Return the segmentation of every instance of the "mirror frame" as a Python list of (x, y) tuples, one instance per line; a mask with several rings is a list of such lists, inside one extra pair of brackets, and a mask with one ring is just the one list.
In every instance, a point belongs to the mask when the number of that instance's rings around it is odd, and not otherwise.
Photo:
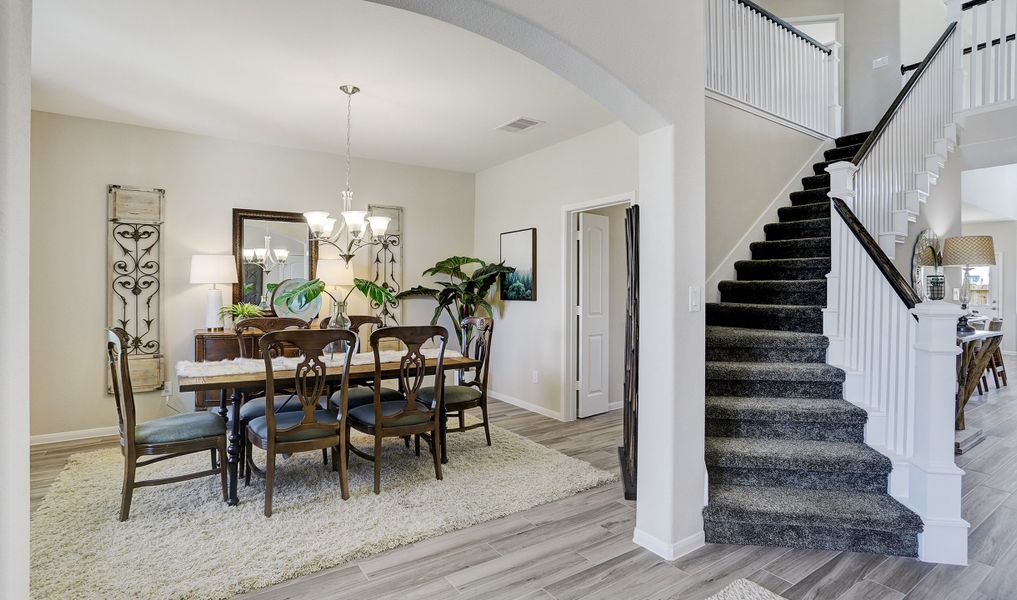
[[(242, 250), (244, 225), (246, 220), (254, 220), (301, 223), (306, 225), (306, 220), (301, 213), (291, 212), (233, 208), (233, 252), (235, 259), (238, 278), (238, 282), (243, 282), (242, 259), (243, 261)], [(318, 257), (318, 244), (314, 241), (308, 228), (309, 279), (315, 279)], [(242, 301), (242, 283), (233, 284), (232, 303), (236, 304)]]

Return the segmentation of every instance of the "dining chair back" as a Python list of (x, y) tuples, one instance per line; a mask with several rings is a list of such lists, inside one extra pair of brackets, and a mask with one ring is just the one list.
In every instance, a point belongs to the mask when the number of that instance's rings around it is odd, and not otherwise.
[[(382, 440), (387, 437), (407, 438), (426, 433), (433, 439), (432, 450), (436, 479), (442, 480), (440, 456), (441, 398), (443, 379), (444, 354), (448, 339), (448, 329), (438, 326), (398, 326), (378, 329), (371, 334), (370, 341), (374, 356), (373, 401), (371, 405), (364, 405), (348, 410), (345, 401), (341, 410), (347, 414), (346, 425), (375, 437), (374, 454), (369, 454), (349, 445), (349, 450), (374, 463), (374, 493), (380, 493)], [(383, 341), (398, 341), (405, 349), (395, 373), (399, 389), (398, 399), (383, 400), (381, 382), (386, 373), (381, 358), (380, 348)], [(432, 359), (428, 359), (422, 348), (424, 343), (435, 339), (439, 341)], [(423, 402), (422, 389), (433, 387), (430, 402)], [(435, 374), (433, 385), (425, 386), (424, 382), (429, 372)], [(428, 360), (434, 360), (433, 368), (428, 365)]]
[[(253, 355), (249, 355), (245, 337), (248, 333), (257, 332), (264, 334), (276, 331), (291, 329), (310, 329), (310, 323), (301, 319), (285, 317), (255, 317), (238, 321), (233, 325), (238, 341), (241, 358), (256, 358), (260, 356), (259, 345), (255, 344), (253, 348), (255, 351)], [(279, 343), (269, 348), (270, 355), (274, 357), (282, 354), (284, 350), (283, 344)]]
[[(265, 362), (266, 381), (265, 414), (248, 422), (247, 441), (266, 451), (264, 516), (271, 517), (276, 455), (332, 449), (333, 470), (340, 471), (340, 483), (343, 500), (349, 498), (345, 452), (339, 452), (346, 444), (346, 430), (342, 424), (342, 417), (320, 408), (319, 403), (326, 387), (327, 367), (324, 356), (326, 345), (346, 343), (339, 389), (343, 398), (347, 397), (350, 369), (356, 338), (352, 331), (340, 329), (290, 329), (270, 332), (262, 336), (259, 343), (260, 353)], [(284, 381), (278, 381), (271, 349), (280, 345), (296, 348), (301, 359), (294, 369), (292, 377), (287, 375)], [(298, 400), (300, 410), (276, 414), (274, 408), (277, 385), (292, 386), (293, 396)]]
[[(121, 451), (125, 459), (125, 465), (121, 495), (120, 521), (126, 521), (129, 517), (134, 488), (173, 483), (209, 476), (220, 475), (223, 499), (227, 499), (227, 490), (225, 421), (217, 413), (204, 411), (183, 413), (138, 424), (130, 372), (129, 349), (131, 345), (130, 335), (123, 328), (108, 328), (106, 332), (106, 355), (110, 372), (110, 381), (117, 412)], [(198, 452), (209, 451), (211, 459), (211, 469), (157, 479), (136, 481), (136, 469), (156, 462)], [(138, 456), (154, 456), (146, 461), (140, 461)]]

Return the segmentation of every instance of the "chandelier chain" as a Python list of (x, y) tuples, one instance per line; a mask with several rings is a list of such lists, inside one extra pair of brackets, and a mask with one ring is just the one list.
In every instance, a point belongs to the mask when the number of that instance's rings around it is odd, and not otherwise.
[[(350, 191), (351, 157), (351, 133), (352, 123), (351, 114), (352, 94), (347, 94), (347, 119), (346, 142), (346, 192)], [(343, 207), (348, 210), (352, 207)]]

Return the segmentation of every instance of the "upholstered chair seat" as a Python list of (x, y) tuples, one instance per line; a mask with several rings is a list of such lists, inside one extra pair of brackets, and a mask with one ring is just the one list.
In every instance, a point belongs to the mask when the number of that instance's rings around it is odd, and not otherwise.
[(144, 444), (155, 444), (177, 442), (209, 437), (222, 436), (226, 434), (226, 424), (222, 417), (212, 412), (190, 412), (152, 420), (138, 424), (135, 430), (135, 443)]
[[(381, 403), (382, 414), (386, 427), (400, 427), (428, 423), (433, 418), (426, 414), (407, 414), (392, 420), (386, 418), (405, 411), (406, 405), (405, 399), (397, 401)], [(352, 424), (375, 428), (376, 422), (373, 403), (360, 406), (349, 410), (349, 417)], [(427, 410), (427, 408), (421, 404), (421, 410)]]
[[(276, 440), (282, 442), (290, 442), (314, 439), (326, 437), (333, 437), (337, 434), (334, 429), (303, 429), (288, 433), (283, 432), (277, 433)], [(292, 411), (276, 414), (276, 426), (279, 431), (293, 426), (302, 421), (304, 413), (301, 411), (297, 412)], [(268, 435), (268, 426), (266, 416), (261, 416), (251, 420), (248, 425), (250, 431), (262, 439), (266, 439)], [(328, 411), (320, 410), (314, 412), (314, 418), (317, 422), (333, 426), (339, 422), (337, 416)]]
[[(444, 402), (448, 410), (455, 410), (453, 407), (479, 401), (482, 396), (482, 391), (474, 387), (453, 385), (446, 385), (444, 392)], [(420, 390), (419, 399), (429, 405), (434, 401), (434, 392), (433, 388), (425, 388)]]
[[(351, 409), (366, 405), (372, 405), (374, 398), (374, 391), (372, 387), (356, 387), (348, 389), (348, 407)], [(393, 389), (382, 387), (380, 391), (380, 398), (383, 403), (390, 402), (405, 401), (404, 395)], [(336, 392), (331, 398), (330, 402), (333, 407), (339, 408), (341, 403), (339, 392)]]
[[(242, 405), (239, 412), (241, 422), (246, 423), (256, 418), (265, 416), (266, 403), (263, 398), (251, 400)], [(286, 412), (298, 412), (302, 410), (302, 406), (299, 400), (292, 394), (284, 394), (273, 399), (274, 412), (278, 414)]]

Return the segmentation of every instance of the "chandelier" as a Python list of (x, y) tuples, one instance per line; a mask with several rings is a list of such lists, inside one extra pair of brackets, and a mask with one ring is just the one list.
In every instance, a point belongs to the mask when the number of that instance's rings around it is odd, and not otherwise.
[(353, 192), (350, 186), (351, 160), (351, 112), (352, 96), (360, 91), (358, 87), (351, 85), (343, 85), (339, 88), (347, 97), (346, 164), (346, 187), (341, 193), (342, 206), (341, 221), (337, 230), (337, 219), (331, 218), (327, 211), (313, 211), (302, 213), (309, 227), (313, 241), (330, 245), (339, 250), (339, 255), (347, 266), (361, 248), (384, 244), (390, 217), (370, 215), (367, 211), (353, 210)]

